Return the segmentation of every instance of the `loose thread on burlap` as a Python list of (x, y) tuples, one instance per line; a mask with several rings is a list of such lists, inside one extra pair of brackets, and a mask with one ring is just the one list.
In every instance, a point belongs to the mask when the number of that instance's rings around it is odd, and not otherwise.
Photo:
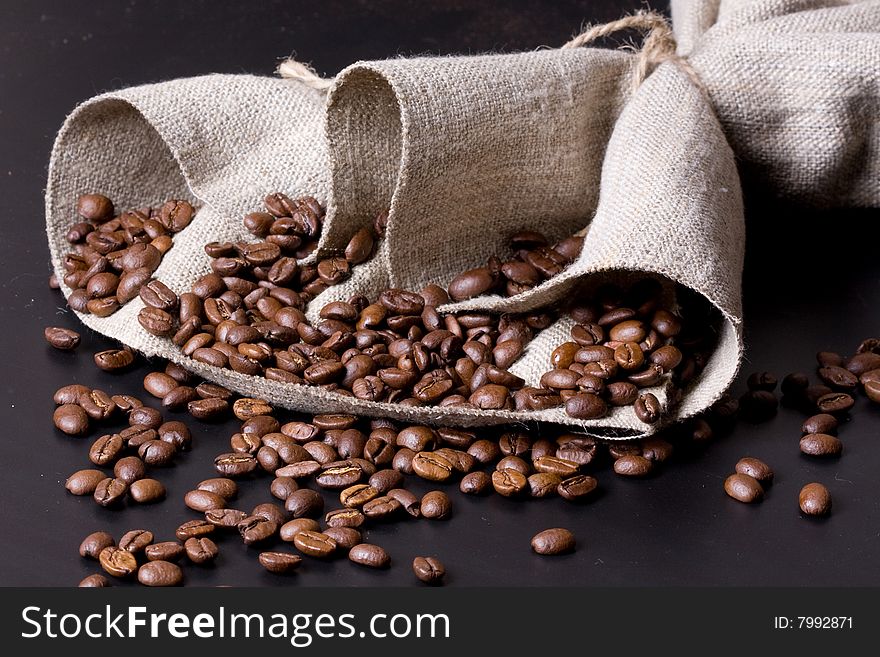
[(277, 71), (281, 78), (287, 79), (296, 80), (309, 87), (317, 90), (326, 91), (333, 84), (333, 79), (323, 78), (309, 65), (299, 62), (290, 57), (277, 66)]
[(632, 29), (646, 32), (638, 58), (633, 83), (633, 88), (638, 88), (658, 65), (667, 61), (675, 62), (688, 76), (692, 83), (700, 89), (705, 90), (704, 86), (697, 73), (685, 58), (678, 55), (676, 51), (677, 45), (672, 29), (665, 16), (656, 12), (641, 10), (633, 14), (608, 23), (588, 27), (583, 32), (566, 43), (561, 47), (567, 49), (585, 46), (599, 39), (623, 30)]

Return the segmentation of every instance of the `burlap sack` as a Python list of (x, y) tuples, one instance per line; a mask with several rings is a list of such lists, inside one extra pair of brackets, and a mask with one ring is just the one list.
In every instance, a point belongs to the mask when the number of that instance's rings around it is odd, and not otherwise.
[[(201, 246), (211, 240), (251, 238), (241, 227), (241, 215), (258, 207), (266, 192), (312, 193), (329, 208), (319, 251), (337, 250), (380, 209), (390, 208), (388, 232), (375, 258), (341, 286), (331, 287), (310, 304), (311, 314), (328, 301), (358, 292), (372, 296), (389, 285), (417, 290), (427, 282), (443, 283), (494, 253), (503, 253), (510, 232), (533, 225), (555, 239), (586, 230), (583, 254), (565, 273), (515, 298), (485, 297), (446, 307), (518, 312), (552, 304), (598, 273), (653, 272), (697, 291), (718, 307), (723, 318), (718, 348), (670, 419), (692, 416), (714, 402), (735, 377), (742, 353), (740, 287), (744, 234), (739, 180), (734, 155), (781, 194), (810, 202), (875, 205), (880, 201), (877, 111), (878, 2), (839, 7), (837, 2), (771, 0), (730, 2), (674, 2), (674, 18), (682, 24), (680, 60), (668, 52), (649, 61), (641, 54), (582, 48), (472, 57), (424, 58), (358, 63), (340, 72), (327, 94), (298, 82), (248, 76), (209, 76), (129, 89), (100, 96), (79, 106), (64, 123), (54, 146), (47, 190), (47, 227), (53, 264), (59, 274), (76, 195), (100, 190), (124, 206), (147, 205), (175, 195), (200, 203), (198, 218), (178, 236), (156, 275), (179, 294), (210, 267)], [(579, 425), (587, 431), (616, 438), (652, 433), (625, 407), (598, 421), (574, 422), (560, 408), (530, 413), (430, 407), (417, 408), (355, 400), (309, 386), (286, 385), (207, 366), (183, 357), (170, 342), (144, 333), (135, 318), (142, 305), (137, 298), (111, 317), (80, 316), (84, 323), (151, 356), (162, 356), (242, 393), (265, 398), (280, 406), (315, 412), (353, 412), (425, 422), (475, 425), (517, 420), (539, 420)], [(512, 369), (534, 386), (547, 367), (550, 350), (566, 339), (569, 323), (561, 320), (536, 338)], [(652, 72), (636, 90), (632, 78)]]

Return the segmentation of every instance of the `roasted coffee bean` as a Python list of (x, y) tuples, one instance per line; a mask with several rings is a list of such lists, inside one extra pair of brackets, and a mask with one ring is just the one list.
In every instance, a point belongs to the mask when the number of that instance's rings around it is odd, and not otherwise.
[(99, 483), (106, 479), (106, 474), (99, 470), (91, 469), (83, 469), (75, 472), (68, 477), (65, 483), (65, 487), (71, 494), (80, 496), (93, 494)]
[(201, 481), (196, 488), (199, 490), (211, 492), (221, 497), (225, 500), (229, 500), (235, 497), (238, 491), (238, 486), (232, 479), (224, 478), (212, 478)]
[(526, 476), (528, 476), (532, 471), (532, 466), (524, 459), (520, 457), (512, 455), (508, 455), (500, 460), (496, 465), (496, 470), (503, 470), (507, 469), (514, 470)]
[(70, 384), (60, 388), (54, 393), (53, 400), (56, 405), (72, 404), (76, 404), (78, 400), (82, 395), (87, 394), (92, 391), (88, 387), (78, 384)]
[(739, 400), (739, 404), (740, 416), (749, 422), (758, 423), (768, 420), (776, 414), (778, 406), (778, 401), (772, 392), (764, 390), (755, 390), (745, 393)]
[(579, 467), (578, 463), (554, 456), (547, 455), (539, 457), (533, 461), (534, 468), (539, 472), (555, 474), (564, 478), (573, 476), (578, 471)]
[(249, 516), (240, 521), (237, 526), (238, 531), (246, 545), (250, 545), (264, 541), (272, 537), (278, 530), (278, 526), (274, 521), (268, 520), (261, 516)]
[(105, 392), (101, 390), (92, 390), (78, 398), (77, 402), (90, 418), (96, 420), (103, 420), (112, 416), (116, 410), (116, 406), (111, 397)]
[(287, 553), (274, 551), (268, 551), (266, 552), (261, 552), (258, 558), (260, 564), (268, 571), (274, 574), (288, 574), (296, 570), (299, 566), (302, 560), (299, 556)]
[(411, 516), (416, 517), (420, 517), (420, 499), (413, 493), (407, 489), (399, 488), (389, 490), (386, 496), (398, 502), (403, 510)]
[(317, 521), (311, 518), (297, 518), (283, 524), (280, 528), (280, 537), (283, 541), (292, 542), (296, 534), (302, 531), (320, 531), (320, 527)]
[(639, 395), (637, 386), (629, 382), (618, 382), (609, 383), (606, 387), (606, 395), (608, 403), (613, 406), (625, 406), (632, 405), (637, 399)]
[(827, 385), (834, 389), (841, 390), (853, 390), (858, 384), (858, 377), (848, 370), (842, 367), (832, 366), (820, 368), (818, 372), (820, 379)]
[(753, 457), (745, 457), (736, 462), (735, 471), (740, 474), (747, 475), (753, 478), (764, 486), (772, 481), (774, 474), (772, 469), (765, 462)]
[(148, 561), (137, 570), (138, 581), (143, 585), (151, 587), (158, 587), (179, 586), (183, 580), (183, 573), (179, 566), (173, 563), (162, 560)]
[(417, 557), (413, 560), (412, 567), (415, 576), (421, 581), (427, 584), (440, 584), (445, 576), (445, 566), (437, 558), (429, 556), (430, 557)]
[(323, 533), (312, 531), (302, 531), (295, 535), (293, 541), (296, 548), (305, 554), (312, 557), (325, 558), (331, 555), (336, 550), (337, 545), (335, 540)]
[(662, 438), (652, 437), (642, 441), (641, 448), (641, 455), (653, 462), (657, 463), (666, 461), (672, 454), (674, 449), (672, 444)]
[(724, 483), (724, 489), (728, 496), (738, 501), (745, 503), (753, 503), (763, 500), (764, 491), (760, 483), (750, 475), (739, 472), (728, 477)]
[(114, 466), (114, 476), (120, 479), (129, 485), (145, 476), (146, 470), (144, 462), (138, 457), (134, 456), (129, 456), (119, 459)]
[(323, 497), (315, 491), (310, 489), (302, 488), (293, 492), (285, 501), (285, 509), (292, 514), (293, 518), (314, 518), (319, 516), (323, 512), (324, 504)]
[(420, 511), (421, 516), (430, 519), (436, 519), (441, 520), (446, 519), (451, 515), (452, 504), (450, 499), (446, 493), (442, 491), (432, 491), (427, 493), (421, 498)]
[(138, 449), (138, 454), (147, 466), (165, 466), (170, 464), (173, 460), (176, 453), (176, 448), (171, 444), (161, 440), (150, 440), (140, 445)]
[(575, 537), (569, 530), (562, 528), (554, 528), (541, 531), (531, 539), (531, 546), (534, 552), (541, 555), (557, 555), (574, 551), (576, 543)]
[(805, 420), (802, 426), (802, 434), (826, 434), (835, 435), (837, 431), (838, 421), (833, 415), (823, 413), (811, 416)]
[(833, 457), (838, 456), (842, 453), (843, 447), (843, 443), (836, 437), (828, 434), (818, 433), (804, 435), (800, 441), (800, 449), (802, 453), (813, 456), (824, 457)]
[(481, 471), (469, 473), (462, 478), (459, 488), (462, 493), (478, 495), (482, 494), (490, 489), (492, 482), (489, 475)]
[(125, 497), (128, 487), (126, 483), (120, 479), (116, 478), (106, 478), (97, 484), (93, 494), (95, 501), (100, 505), (106, 507), (119, 503)]
[(160, 337), (169, 337), (175, 332), (175, 322), (173, 316), (167, 311), (148, 306), (142, 309), (138, 314), (138, 321), (143, 328), (150, 334)]
[(644, 477), (651, 473), (653, 466), (653, 462), (638, 454), (628, 454), (622, 456), (615, 461), (613, 468), (615, 473), (623, 476), (632, 477)]
[(192, 537), (186, 540), (184, 547), (186, 554), (191, 561), (196, 564), (203, 564), (213, 561), (219, 555), (219, 549), (215, 543), (210, 539), (205, 537), (199, 538)]
[(784, 396), (791, 398), (800, 398), (809, 385), (809, 378), (805, 373), (795, 372), (787, 375), (783, 378), (780, 390)]
[(69, 329), (58, 327), (47, 327), (44, 331), (44, 336), (49, 345), (57, 349), (66, 351), (75, 349), (79, 344), (81, 339), (79, 333)]
[(128, 419), (130, 426), (140, 425), (148, 429), (158, 429), (162, 423), (162, 414), (155, 408), (145, 407), (138, 407), (129, 412)]
[(339, 464), (330, 464), (319, 472), (315, 479), (316, 483), (323, 488), (338, 489), (346, 488), (359, 482), (363, 475), (363, 470), (358, 466), (350, 462), (343, 462)]
[(399, 487), (403, 481), (403, 476), (399, 471), (391, 469), (382, 469), (371, 475), (368, 482), (370, 487), (374, 489), (381, 495), (392, 489)]
[(122, 437), (118, 434), (108, 434), (98, 438), (91, 446), (89, 452), (89, 459), (94, 464), (103, 466), (115, 462), (122, 450), (124, 446)]
[(413, 472), (421, 477), (430, 481), (445, 481), (451, 477), (453, 470), (453, 466), (446, 458), (433, 452), (419, 452), (414, 457), (412, 461), (412, 466)]
[(160, 425), (157, 431), (160, 440), (171, 444), (179, 451), (186, 451), (190, 449), (192, 440), (192, 436), (190, 430), (183, 422), (177, 421), (169, 421)]
[(859, 377), (869, 371), (880, 368), (880, 353), (868, 352), (864, 353), (859, 353), (850, 358), (845, 365), (846, 369), (856, 377)]
[(98, 559), (99, 555), (104, 548), (116, 545), (114, 538), (109, 533), (102, 531), (98, 531), (92, 533), (85, 537), (81, 543), (79, 549), (80, 556), (87, 558)]
[(830, 493), (826, 487), (819, 483), (811, 483), (804, 486), (799, 493), (799, 506), (803, 513), (813, 516), (824, 516), (829, 514), (831, 510), (832, 501)]
[(600, 397), (594, 394), (586, 393), (581, 393), (570, 397), (565, 403), (565, 409), (567, 414), (571, 417), (578, 419), (593, 419), (601, 417), (607, 414), (607, 405)]
[(154, 536), (149, 530), (137, 529), (128, 532), (123, 535), (119, 542), (118, 547), (134, 554), (140, 553), (149, 545), (153, 542)]
[(482, 267), (464, 272), (456, 277), (450, 282), (448, 292), (450, 297), (455, 301), (461, 301), (485, 294), (495, 286), (497, 278), (488, 268)]
[(262, 517), (268, 520), (275, 522), (279, 527), (287, 521), (287, 515), (285, 511), (280, 505), (270, 502), (268, 503), (262, 503), (255, 506), (249, 515)]
[(354, 563), (374, 568), (387, 568), (390, 564), (391, 560), (387, 552), (383, 548), (372, 544), (362, 543), (352, 547), (349, 551), (348, 558)]
[(215, 525), (204, 519), (194, 519), (186, 522), (180, 525), (175, 531), (175, 535), (180, 541), (185, 541), (193, 537), (202, 537), (210, 534), (215, 531)]
[(660, 419), (662, 412), (662, 408), (658, 399), (653, 393), (647, 393), (639, 395), (634, 404), (634, 411), (639, 420), (647, 424), (654, 424)]
[(129, 486), (129, 493), (132, 499), (137, 503), (143, 504), (152, 503), (162, 500), (166, 495), (166, 490), (163, 484), (156, 479), (148, 478), (143, 478), (132, 482)]
[(175, 379), (162, 372), (152, 372), (145, 377), (143, 381), (143, 386), (145, 390), (155, 397), (161, 399), (180, 385)]
[(113, 202), (108, 198), (100, 194), (86, 194), (78, 197), (76, 205), (77, 214), (86, 220), (95, 223), (103, 223), (113, 218), (114, 212)]
[[(352, 527), (329, 527), (322, 532), (337, 542), (337, 548), (348, 550), (362, 542), (362, 536), (359, 530)], [(315, 530), (317, 531), (317, 526)]]
[(110, 581), (102, 575), (98, 574), (93, 574), (84, 578), (78, 585), (78, 587), (90, 588), (91, 587), (101, 588), (111, 586)]
[(876, 403), (880, 403), (880, 381), (869, 380), (864, 383), (864, 390), (866, 395), (872, 402)]
[(54, 425), (63, 432), (69, 435), (80, 435), (86, 433), (89, 427), (89, 418), (85, 411), (78, 405), (70, 403), (65, 403), (55, 409), (53, 416)]
[(777, 380), (776, 376), (769, 372), (754, 372), (747, 378), (747, 385), (750, 390), (762, 390), (771, 391), (775, 390), (777, 384)]
[(816, 406), (821, 413), (839, 414), (844, 413), (854, 406), (854, 400), (849, 394), (832, 392), (821, 397), (816, 401)]
[(577, 475), (565, 479), (560, 482), (557, 488), (559, 495), (565, 499), (571, 501), (578, 501), (587, 497), (597, 488), (598, 484), (597, 480), (593, 477), (588, 475)]
[(99, 561), (103, 569), (112, 576), (121, 578), (130, 576), (136, 572), (138, 568), (135, 556), (129, 552), (120, 548), (113, 546), (107, 546), (99, 554)]
[(227, 477), (237, 477), (246, 475), (254, 471), (258, 465), (255, 457), (249, 454), (233, 452), (219, 455), (214, 460), (215, 467), (219, 473)]
[(393, 515), (403, 507), (402, 503), (397, 499), (389, 494), (393, 491), (398, 489), (392, 489), (387, 496), (380, 496), (364, 504), (362, 508), (362, 513), (367, 517), (377, 519), (382, 519)]
[(222, 509), (226, 504), (225, 498), (215, 493), (209, 491), (196, 489), (187, 492), (184, 497), (184, 504), (191, 509), (199, 512), (203, 512), (214, 509)]
[(491, 477), (493, 488), (500, 494), (507, 497), (513, 497), (519, 495), (528, 487), (528, 483), (526, 475), (516, 470), (506, 468), (492, 473)]
[(238, 524), (250, 515), (240, 510), (224, 508), (218, 508), (209, 510), (205, 512), (205, 520), (213, 526), (228, 530), (237, 529)]
[(541, 498), (551, 496), (557, 494), (557, 487), (561, 482), (561, 478), (558, 474), (547, 472), (538, 472), (528, 477), (528, 484), (531, 496), (535, 498)]
[(353, 508), (357, 508), (379, 496), (379, 491), (367, 484), (357, 484), (341, 491), (340, 496), (340, 502), (346, 507)]
[(146, 546), (144, 552), (148, 561), (159, 561), (176, 562), (185, 554), (185, 550), (184, 546), (177, 542), (171, 541), (156, 543)]

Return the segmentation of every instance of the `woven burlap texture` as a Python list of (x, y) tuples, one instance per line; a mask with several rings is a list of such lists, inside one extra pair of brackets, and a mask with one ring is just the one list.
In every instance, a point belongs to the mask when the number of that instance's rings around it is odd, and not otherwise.
[[(202, 245), (217, 239), (253, 239), (242, 230), (241, 215), (258, 207), (265, 193), (313, 194), (329, 208), (319, 251), (337, 250), (381, 208), (390, 208), (388, 231), (375, 258), (344, 284), (327, 289), (309, 307), (311, 317), (325, 302), (357, 292), (372, 296), (388, 285), (417, 289), (429, 281), (442, 283), (505, 249), (506, 238), (517, 229), (534, 226), (556, 239), (587, 228), (581, 258), (561, 275), (522, 296), (479, 298), (447, 308), (519, 312), (539, 308), (565, 297), (596, 272), (654, 272), (697, 291), (718, 307), (723, 319), (718, 348), (673, 415), (684, 418), (705, 409), (731, 384), (742, 355), (740, 285), (744, 238), (741, 197), (734, 152), (746, 170), (758, 170), (777, 193), (817, 204), (878, 204), (877, 73), (877, 35), (854, 33), (876, 31), (878, 3), (842, 7), (833, 2), (764, 1), (748, 3), (674, 2), (674, 17), (681, 23), (680, 48), (703, 79), (712, 103), (675, 62), (662, 63), (634, 93), (630, 82), (636, 54), (587, 48), (469, 57), (421, 58), (358, 63), (341, 72), (327, 95), (295, 82), (258, 77), (214, 75), (128, 89), (99, 96), (78, 107), (63, 125), (53, 150), (47, 193), (47, 229), (54, 268), (59, 274), (77, 194), (102, 191), (125, 207), (155, 203), (173, 196), (189, 198), (203, 206), (195, 221), (177, 237), (156, 275), (179, 294), (210, 267)], [(585, 431), (625, 437), (651, 433), (626, 407), (601, 420), (574, 423), (560, 408), (534, 413), (402, 406), (358, 401), (313, 387), (285, 385), (206, 366), (183, 357), (170, 342), (147, 335), (135, 320), (142, 303), (137, 298), (109, 319), (80, 316), (85, 325), (152, 355), (168, 358), (235, 390), (296, 410), (384, 415), (410, 421), (474, 425), (529, 419), (580, 425)], [(547, 367), (550, 350), (567, 336), (568, 320), (561, 320), (534, 340), (513, 370), (533, 385)], [(798, 66), (777, 67), (777, 54), (785, 61), (792, 30), (804, 41)], [(848, 47), (832, 53), (813, 46), (838, 32)], [(806, 84), (814, 105), (797, 95)], [(862, 156), (861, 167), (853, 167), (853, 152)], [(840, 75), (851, 85), (836, 87)]]

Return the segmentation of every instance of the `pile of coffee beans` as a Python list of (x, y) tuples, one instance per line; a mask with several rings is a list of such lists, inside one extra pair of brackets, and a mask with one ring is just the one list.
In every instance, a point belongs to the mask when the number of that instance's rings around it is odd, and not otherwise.
[[(56, 428), (69, 435), (83, 435), (88, 433), (92, 422), (110, 423), (126, 414), (128, 426), (117, 432), (103, 434), (92, 443), (87, 456), (95, 467), (78, 470), (66, 478), (65, 487), (71, 494), (80, 496), (91, 495), (97, 504), (106, 507), (120, 506), (126, 497), (136, 504), (150, 504), (164, 499), (166, 492), (164, 485), (158, 480), (147, 476), (150, 469), (169, 466), (178, 453), (190, 449), (192, 438), (189, 428), (181, 421), (163, 421), (162, 415), (158, 410), (146, 406), (136, 397), (129, 395), (113, 395), (78, 384), (70, 384), (59, 389), (54, 396), (56, 407), (54, 421)], [(98, 468), (112, 469), (112, 474)]]
[(463, 272), (454, 278), (448, 285), (448, 297), (454, 301), (461, 301), (487, 294), (502, 294), (508, 297), (522, 293), (559, 274), (579, 256), (583, 245), (584, 237), (575, 235), (564, 239), (551, 246), (543, 234), (536, 231), (520, 231), (511, 236), (509, 244), (513, 257), (503, 262), (497, 255), (489, 258), (486, 265)]
[[(64, 258), (64, 283), (73, 290), (67, 304), (76, 311), (103, 317), (109, 316), (140, 293), (142, 286), (148, 283), (164, 256), (173, 246), (172, 236), (190, 225), (196, 211), (188, 201), (172, 199), (159, 206), (127, 210), (117, 216), (112, 200), (100, 194), (86, 194), (77, 199), (77, 211), (80, 221), (72, 225), (66, 236), (73, 249)], [(50, 278), (50, 286), (57, 286), (58, 280)]]
[(570, 330), (571, 340), (561, 344), (550, 354), (551, 369), (541, 376), (541, 389), (526, 388), (517, 393), (529, 400), (528, 408), (546, 408), (564, 404), (567, 415), (577, 419), (592, 419), (604, 417), (612, 407), (633, 406), (637, 417), (647, 425), (659, 421), (663, 410), (655, 394), (640, 389), (670, 383), (670, 400), (675, 403), (682, 389), (700, 373), (715, 344), (715, 321), (709, 321), (707, 306), (681, 289), (679, 295), (680, 311), (662, 304), (662, 285), (654, 278), (640, 281), (627, 290), (609, 284), (599, 290), (594, 301), (579, 300), (567, 311), (576, 323)]

